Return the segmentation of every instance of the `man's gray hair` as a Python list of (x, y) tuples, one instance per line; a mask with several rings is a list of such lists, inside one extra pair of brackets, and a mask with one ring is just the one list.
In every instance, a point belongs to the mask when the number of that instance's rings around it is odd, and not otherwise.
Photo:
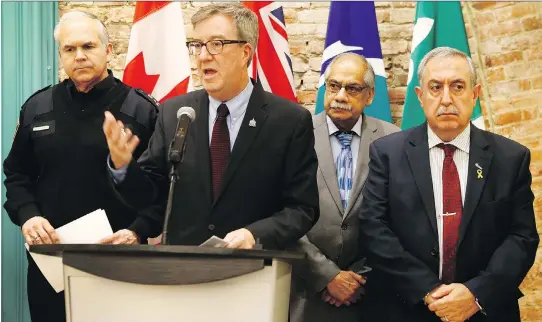
[[(192, 16), (191, 21), (193, 28), (195, 28), (197, 24), (207, 19), (216, 15), (222, 15), (230, 17), (234, 20), (236, 27), (238, 40), (243, 40), (248, 42), (251, 46), (253, 50), (252, 55), (256, 51), (258, 40), (259, 30), (258, 23), (258, 19), (255, 13), (240, 3), (217, 3), (215, 4), (211, 4), (200, 9)], [(247, 65), (250, 65), (252, 58), (250, 56)]]
[(468, 64), (470, 73), (471, 87), (474, 87), (477, 83), (477, 77), (475, 68), (472, 59), (468, 55), (463, 52), (453, 48), (447, 47), (437, 47), (432, 50), (425, 55), (421, 61), (418, 67), (417, 75), (420, 86), (422, 86), (422, 80), (424, 71), (429, 61), (434, 58), (441, 58), (458, 57), (462, 58), (466, 60)]
[(73, 20), (77, 20), (81, 18), (89, 18), (96, 21), (99, 27), (99, 39), (106, 47), (109, 42), (109, 37), (107, 29), (104, 23), (100, 20), (94, 15), (90, 13), (81, 11), (70, 11), (62, 16), (59, 21), (54, 30), (54, 38), (58, 45), (59, 43), (59, 37), (60, 29), (61, 25), (68, 21)]
[(330, 72), (331, 74), (331, 69), (335, 62), (342, 58), (356, 58), (361, 59), (363, 63), (368, 67), (363, 77), (364, 82), (367, 87), (371, 88), (375, 88), (375, 76), (374, 69), (366, 58), (362, 55), (355, 53), (351, 52), (347, 52), (338, 55), (334, 57), (327, 67), (324, 73), (324, 77), (327, 82)]

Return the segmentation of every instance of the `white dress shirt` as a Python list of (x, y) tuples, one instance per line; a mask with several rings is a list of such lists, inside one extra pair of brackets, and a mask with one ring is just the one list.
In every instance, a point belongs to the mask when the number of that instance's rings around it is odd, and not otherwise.
[(440, 256), (439, 273), (439, 278), (442, 278), (443, 250), (443, 227), (442, 223), (443, 203), (443, 195), (442, 176), (443, 164), (445, 156), (443, 149), (436, 146), (441, 143), (452, 144), (457, 148), (454, 154), (453, 159), (457, 169), (459, 177), (462, 202), (464, 205), (467, 182), (470, 141), (470, 124), (466, 129), (450, 142), (444, 142), (428, 127), (428, 137), (429, 157), (436, 212), (439, 241), (439, 252)]
[[(351, 130), (354, 133), (351, 145), (352, 157), (353, 158), (352, 163), (353, 166), (352, 171), (352, 178), (354, 178), (356, 172), (356, 168), (359, 150), (360, 140), (361, 135), (362, 115), (361, 115)], [(336, 168), (337, 164), (337, 160), (342, 148), (339, 140), (334, 133), (340, 131), (337, 127), (333, 122), (329, 116), (326, 116), (330, 139), (331, 148), (334, 162)]]

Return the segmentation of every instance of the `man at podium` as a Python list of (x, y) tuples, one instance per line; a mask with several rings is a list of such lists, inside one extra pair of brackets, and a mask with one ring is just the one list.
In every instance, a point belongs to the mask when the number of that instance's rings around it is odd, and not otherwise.
[[(265, 249), (283, 248), (291, 244), (307, 233), (319, 217), (318, 195), (316, 179), (317, 164), (311, 115), (309, 111), (290, 101), (264, 91), (261, 84), (249, 78), (247, 69), (258, 42), (258, 19), (252, 11), (237, 3), (211, 4), (202, 8), (191, 17), (195, 36), (187, 45), (196, 62), (203, 89), (173, 98), (164, 102), (156, 126), (156, 131), (142, 157), (136, 162), (132, 155), (140, 140), (107, 112), (104, 129), (110, 151), (107, 163), (118, 194), (126, 202), (138, 208), (159, 204), (165, 205), (168, 198), (170, 172), (172, 165), (169, 152), (172, 140), (187, 129), (183, 158), (177, 167), (178, 177), (171, 200), (172, 208), (168, 230), (170, 244), (197, 245), (214, 235), (226, 239), (230, 248), (252, 248), (258, 240)], [(177, 112), (181, 107), (191, 109), (197, 117), (185, 128), (179, 126), (182, 115), (177, 118)], [(137, 227), (161, 228), (163, 220), (139, 217)]]

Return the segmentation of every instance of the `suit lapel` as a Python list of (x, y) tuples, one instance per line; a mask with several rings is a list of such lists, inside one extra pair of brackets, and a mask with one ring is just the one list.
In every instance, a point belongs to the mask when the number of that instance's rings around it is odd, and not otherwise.
[(427, 133), (427, 123), (414, 129), (410, 136), (405, 148), (408, 160), (418, 189), (423, 203), (425, 207), (427, 215), (433, 229), (433, 232), (436, 238), (438, 238), (435, 204), (429, 160), (429, 153)]
[(378, 130), (373, 120), (363, 115), (363, 118), (358, 156), (357, 155), (356, 172), (354, 178), (353, 186), (349, 196), (348, 207), (346, 213), (345, 218), (350, 215), (352, 208), (355, 204), (361, 193), (363, 185), (367, 177), (369, 169), (368, 167), (369, 159), (369, 145), (377, 138)]
[(215, 205), (218, 200), (238, 169), (244, 157), (254, 141), (258, 134), (264, 126), (267, 118), (267, 114), (263, 108), (267, 103), (265, 99), (265, 93), (260, 83), (255, 83), (247, 108), (246, 112), (232, 151), (230, 157), (228, 164), (221, 182), (221, 186), (219, 190), (219, 194), (215, 200)]
[(332, 152), (329, 134), (329, 130), (327, 124), (326, 113), (322, 112), (314, 118), (315, 149), (318, 157), (319, 167), (324, 179), (326, 185), (340, 213), (344, 215), (344, 212), (338, 186), (338, 182), (335, 164)]
[(211, 167), (209, 143), (209, 101), (207, 93), (205, 91), (201, 91), (201, 95), (196, 96), (196, 104), (199, 108), (195, 124), (196, 134), (196, 144), (197, 162), (200, 163), (199, 169), (200, 173), (200, 177), (203, 183), (204, 197), (208, 204), (212, 204), (213, 197), (212, 192), (212, 186)]
[[(461, 223), (459, 233), (459, 245), (465, 236), (467, 228), (477, 206), (487, 178), (493, 154), (489, 149), (489, 145), (485, 139), (482, 131), (471, 125), (471, 134), (469, 154), (469, 162), (467, 176), (467, 185)], [(481, 167), (481, 171), (480, 176), (478, 171)]]

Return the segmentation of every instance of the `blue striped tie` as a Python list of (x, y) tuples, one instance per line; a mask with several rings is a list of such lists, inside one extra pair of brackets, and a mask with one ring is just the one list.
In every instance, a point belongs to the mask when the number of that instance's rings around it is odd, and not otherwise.
[(348, 203), (349, 193), (352, 188), (353, 174), (352, 175), (353, 169), (353, 162), (351, 146), (353, 136), (352, 132), (334, 132), (339, 141), (341, 145), (341, 150), (338, 156), (336, 164), (337, 170), (338, 184), (341, 200), (342, 200), (343, 208), (346, 211)]

